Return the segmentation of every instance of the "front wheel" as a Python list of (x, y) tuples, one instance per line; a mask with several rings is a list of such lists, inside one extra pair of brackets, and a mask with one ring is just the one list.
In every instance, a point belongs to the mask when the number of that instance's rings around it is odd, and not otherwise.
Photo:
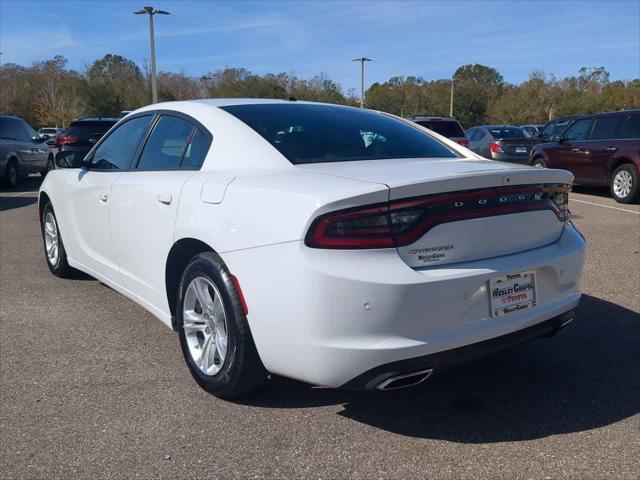
[(75, 271), (68, 263), (66, 252), (58, 226), (56, 217), (51, 203), (47, 203), (43, 210), (41, 227), (42, 231), (45, 255), (49, 269), (55, 275), (62, 278), (67, 278), (72, 277)]
[(638, 180), (639, 178), (638, 172), (633, 164), (625, 164), (618, 167), (611, 176), (610, 185), (611, 194), (616, 201), (620, 203), (631, 203), (637, 201), (640, 196), (640, 188)]
[(543, 159), (539, 158), (535, 158), (531, 164), (531, 165), (536, 168), (546, 168), (546, 165)]
[(15, 161), (11, 160), (6, 166), (4, 174), (3, 182), (7, 187), (12, 188), (16, 187), (18, 180), (19, 175), (18, 174), (17, 166)]
[(182, 351), (186, 362), (193, 377), (202, 388), (219, 397), (226, 398), (238, 396), (256, 389), (266, 381), (267, 373), (258, 355), (243, 308), (242, 303), (232, 277), (221, 258), (213, 252), (205, 252), (194, 257), (186, 267), (181, 279), (178, 294), (177, 323)]

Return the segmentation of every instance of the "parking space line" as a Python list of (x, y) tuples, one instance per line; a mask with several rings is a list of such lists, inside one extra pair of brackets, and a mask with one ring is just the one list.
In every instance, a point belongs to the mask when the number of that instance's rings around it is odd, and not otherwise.
[(0, 198), (9, 198), (16, 197), (28, 194), (38, 194), (38, 191), (27, 191), (25, 192), (20, 192), (15, 194), (3, 196), (0, 196)]
[(616, 207), (609, 206), (593, 202), (586, 201), (573, 198), (571, 198), (570, 201), (587, 204), (615, 210), (621, 211), (638, 215), (640, 215), (640, 212), (635, 211)]

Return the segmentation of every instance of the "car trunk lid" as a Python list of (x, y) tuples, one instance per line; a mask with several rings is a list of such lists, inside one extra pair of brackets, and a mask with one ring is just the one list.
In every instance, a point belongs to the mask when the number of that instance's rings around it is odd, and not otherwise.
[(397, 247), (399, 255), (410, 266), (417, 269), (438, 265), (475, 260), (514, 253), (546, 245), (557, 240), (561, 234), (564, 224), (553, 204), (556, 185), (570, 185), (573, 177), (570, 173), (562, 170), (538, 169), (483, 160), (461, 159), (402, 159), (404, 160), (343, 162), (302, 165), (298, 167), (320, 173), (387, 185), (389, 189), (390, 209), (420, 209), (421, 220), (427, 227), (421, 235), (410, 242), (400, 241)]

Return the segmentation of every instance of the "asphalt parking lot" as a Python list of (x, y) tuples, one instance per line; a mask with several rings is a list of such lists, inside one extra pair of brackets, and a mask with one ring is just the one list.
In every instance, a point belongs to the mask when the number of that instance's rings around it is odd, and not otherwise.
[(1, 478), (273, 478), (498, 478), (521, 479), (589, 478), (640, 479), (640, 205), (618, 205), (601, 190), (578, 190), (572, 194), (571, 209), (575, 222), (589, 241), (582, 287), (584, 294), (574, 325), (554, 338), (539, 340), (448, 372), (419, 387), (398, 392), (359, 393), (317, 388), (277, 377), (254, 395), (235, 403), (219, 400), (202, 391), (192, 380), (183, 361), (176, 334), (131, 301), (88, 277), (61, 281), (50, 274), (44, 261), (36, 207), (39, 178), (33, 176), (13, 191), (0, 190), (0, 474)]

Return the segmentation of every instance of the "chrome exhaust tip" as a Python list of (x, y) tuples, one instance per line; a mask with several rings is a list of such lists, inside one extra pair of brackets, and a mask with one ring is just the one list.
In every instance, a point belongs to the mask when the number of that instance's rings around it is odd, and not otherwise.
[(391, 377), (385, 380), (376, 386), (376, 389), (381, 390), (392, 390), (412, 387), (421, 383), (428, 379), (433, 374), (433, 370), (431, 368), (414, 372)]

